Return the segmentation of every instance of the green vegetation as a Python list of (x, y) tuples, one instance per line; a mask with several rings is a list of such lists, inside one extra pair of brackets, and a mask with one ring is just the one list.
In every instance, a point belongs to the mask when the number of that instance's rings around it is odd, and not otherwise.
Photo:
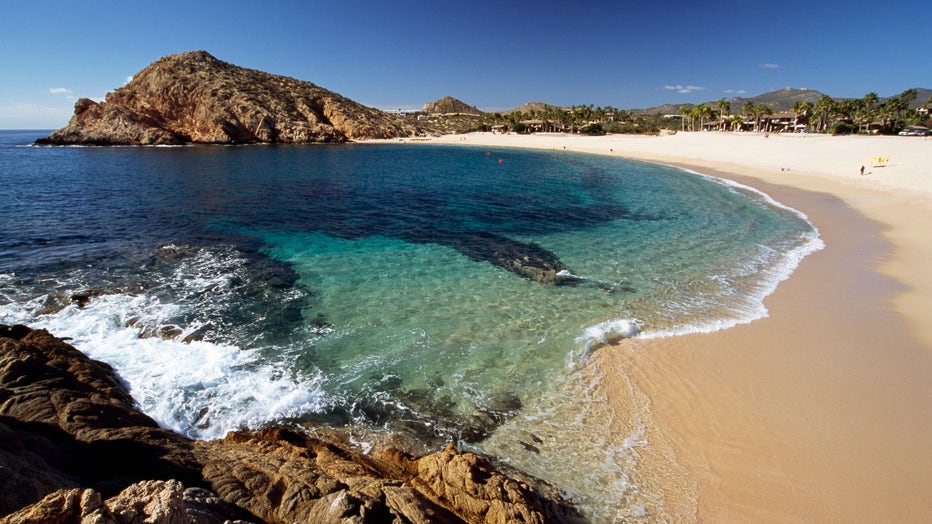
[[(694, 106), (681, 106), (678, 113), (681, 117), (681, 130), (697, 130), (702, 129), (768, 131), (796, 129), (819, 133), (848, 134), (859, 133), (868, 134), (895, 134), (910, 125), (928, 126), (932, 123), (927, 112), (910, 108), (910, 104), (916, 99), (917, 90), (911, 89), (898, 95), (882, 100), (872, 92), (859, 99), (837, 99), (824, 95), (815, 103), (803, 101), (794, 102), (789, 113), (779, 115), (779, 120), (776, 114), (769, 106), (748, 101), (742, 106), (741, 114), (730, 114), (729, 104), (723, 99), (719, 100), (714, 108), (701, 104)], [(706, 126), (706, 122), (714, 122), (713, 127)], [(927, 106), (932, 104), (931, 96)]]
[[(825, 95), (815, 101), (799, 100), (782, 104), (782, 109), (790, 108), (787, 112), (776, 111), (769, 105), (746, 100), (739, 109), (723, 98), (714, 102), (679, 106), (675, 114), (652, 114), (624, 110), (611, 106), (577, 105), (563, 108), (535, 102), (508, 112), (484, 113), (477, 115), (433, 116), (426, 122), (417, 123), (426, 132), (447, 132), (492, 131), (523, 133), (559, 132), (595, 135), (610, 134), (659, 134), (662, 130), (679, 131), (699, 131), (704, 130), (774, 132), (797, 131), (840, 134), (896, 134), (910, 126), (932, 127), (932, 119), (927, 111), (918, 111), (913, 103), (917, 97), (917, 90), (911, 89), (883, 100), (872, 92), (859, 99), (838, 99)], [(924, 109), (932, 107), (931, 96)]]
[(487, 130), (499, 130), (520, 133), (543, 132), (561, 132), (597, 135), (609, 133), (623, 133), (656, 134), (661, 130), (660, 118), (656, 116), (636, 116), (629, 112), (610, 106), (579, 105), (566, 108), (535, 103), (532, 108), (525, 110), (518, 109), (503, 113), (487, 113), (482, 115), (482, 127)]

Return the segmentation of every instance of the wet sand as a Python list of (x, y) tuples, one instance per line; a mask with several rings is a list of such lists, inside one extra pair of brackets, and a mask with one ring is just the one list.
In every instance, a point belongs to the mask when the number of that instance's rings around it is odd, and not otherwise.
[[(783, 203), (806, 211), (821, 231), (827, 247), (805, 259), (796, 272), (765, 301), (770, 317), (720, 332), (654, 340), (627, 340), (616, 346), (602, 349), (593, 360), (603, 373), (621, 367), (647, 398), (652, 431), (647, 440), (673, 449), (676, 461), (646, 453), (640, 475), (648, 478), (673, 466), (685, 467), (698, 485), (698, 508), (694, 517), (701, 522), (927, 522), (932, 516), (932, 380), (928, 338), (923, 342), (891, 303), (907, 287), (876, 269), (896, 256), (896, 251), (883, 237), (884, 225), (859, 215), (839, 199), (829, 195), (786, 189), (730, 176), (764, 191)], [(690, 507), (689, 492), (684, 500), (674, 491), (663, 490), (664, 505), (673, 512)], [(608, 387), (610, 400), (628, 394)]]
[[(480, 135), (443, 138), (440, 142), (571, 150), (630, 157), (674, 164), (755, 187), (783, 203), (805, 212), (820, 230), (827, 248), (810, 256), (766, 301), (768, 318), (715, 333), (660, 339), (631, 339), (598, 350), (592, 358), (593, 373), (601, 377), (602, 394), (619, 411), (637, 410), (647, 429), (647, 445), (641, 448), (637, 475), (663, 511), (649, 520), (717, 522), (931, 522), (932, 518), (932, 320), (932, 176), (932, 142), (902, 137), (764, 137), (688, 132), (675, 137), (599, 137)], [(870, 166), (866, 177), (858, 175), (858, 164), (882, 149), (892, 160), (881, 167)]]

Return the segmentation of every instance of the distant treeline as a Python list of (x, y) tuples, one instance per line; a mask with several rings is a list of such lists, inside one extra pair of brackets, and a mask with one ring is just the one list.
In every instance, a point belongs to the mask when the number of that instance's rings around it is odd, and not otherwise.
[(858, 99), (838, 99), (825, 95), (814, 101), (795, 101), (789, 111), (779, 113), (767, 105), (747, 101), (739, 108), (733, 108), (730, 102), (723, 98), (713, 103), (680, 106), (675, 114), (650, 114), (625, 110), (610, 106), (579, 105), (564, 107), (539, 104), (527, 109), (517, 109), (506, 112), (484, 113), (461, 120), (462, 131), (494, 131), (524, 133), (543, 132), (560, 132), (599, 135), (608, 133), (657, 134), (662, 130), (685, 131), (713, 130), (728, 131), (787, 131), (844, 134), (860, 133), (881, 134), (896, 134), (906, 129), (913, 129), (917, 126), (929, 128), (932, 124), (928, 109), (932, 106), (932, 97), (918, 108), (910, 107), (917, 98), (917, 90), (911, 89), (898, 95), (882, 99), (872, 92)]

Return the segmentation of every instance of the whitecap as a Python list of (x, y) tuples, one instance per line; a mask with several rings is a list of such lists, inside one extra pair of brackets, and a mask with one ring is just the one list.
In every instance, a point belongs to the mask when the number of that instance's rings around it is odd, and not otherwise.
[(636, 319), (612, 319), (592, 326), (586, 327), (581, 335), (576, 338), (577, 349), (569, 354), (568, 368), (575, 369), (580, 362), (584, 360), (589, 353), (601, 346), (613, 344), (623, 339), (636, 337), (641, 333), (642, 322)]
[[(0, 306), (0, 322), (27, 324), (34, 328), (44, 328), (58, 336), (71, 338), (70, 343), (92, 358), (104, 361), (112, 365), (141, 409), (163, 426), (193, 438), (210, 439), (223, 437), (227, 432), (244, 428), (256, 428), (268, 423), (324, 411), (332, 401), (323, 388), (323, 375), (318, 372), (299, 372), (291, 369), (286, 362), (270, 362), (257, 350), (243, 349), (230, 344), (184, 340), (198, 325), (183, 327), (180, 332), (165, 328), (175, 326), (167, 320), (177, 316), (180, 305), (164, 303), (145, 295), (112, 294), (93, 298), (82, 308), (72, 304), (55, 313), (35, 316), (28, 303), (13, 303)], [(170, 339), (151, 335), (170, 332)]]

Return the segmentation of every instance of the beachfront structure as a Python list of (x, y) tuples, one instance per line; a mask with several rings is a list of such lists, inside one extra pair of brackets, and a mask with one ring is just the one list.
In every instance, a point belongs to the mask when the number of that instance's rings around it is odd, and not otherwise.
[(547, 120), (537, 119), (531, 119), (527, 120), (522, 120), (517, 122), (525, 127), (525, 132), (529, 133), (536, 132), (565, 132), (566, 130), (565, 126)]
[(808, 123), (808, 118), (806, 114), (789, 111), (760, 116), (759, 122), (755, 120), (747, 120), (732, 118), (724, 118), (719, 120), (707, 122), (703, 126), (703, 130), (720, 130), (777, 132), (800, 132), (806, 128)]
[(769, 132), (793, 132), (798, 130), (805, 129), (807, 120), (804, 114), (789, 111), (791, 112), (780, 112), (765, 116), (762, 120), (762, 126)]

